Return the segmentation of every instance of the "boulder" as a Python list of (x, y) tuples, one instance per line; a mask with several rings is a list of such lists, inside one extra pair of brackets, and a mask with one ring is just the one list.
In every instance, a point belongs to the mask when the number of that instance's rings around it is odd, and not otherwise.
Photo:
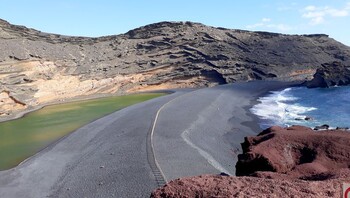
[(336, 127), (336, 130), (342, 130), (346, 131), (349, 130), (349, 127)]
[(242, 144), (243, 154), (238, 155), (238, 161), (236, 165), (236, 176), (252, 176), (274, 178), (290, 178), (306, 180), (323, 180), (340, 177), (342, 171), (349, 171), (350, 163), (350, 133), (345, 131), (338, 130), (315, 131), (310, 128), (301, 126), (293, 126), (288, 128), (276, 127), (272, 127), (261, 132), (258, 136), (252, 137), (246, 137)]
[(328, 130), (329, 129), (329, 125), (325, 124), (323, 125), (314, 127), (314, 130)]
[(313, 118), (308, 116), (307, 116), (303, 119), (307, 121), (313, 120)]
[(306, 83), (307, 88), (318, 88), (318, 87), (322, 88), (326, 88), (334, 86), (340, 86), (349, 85), (350, 83), (350, 72), (349, 68), (345, 66), (340, 62), (331, 62), (333, 63), (328, 63), (322, 64), (322, 66), (318, 69), (317, 70), (312, 80)]
[(295, 118), (296, 121), (309, 121), (313, 120), (313, 118), (308, 116), (307, 116), (303, 118), (299, 117), (300, 118)]

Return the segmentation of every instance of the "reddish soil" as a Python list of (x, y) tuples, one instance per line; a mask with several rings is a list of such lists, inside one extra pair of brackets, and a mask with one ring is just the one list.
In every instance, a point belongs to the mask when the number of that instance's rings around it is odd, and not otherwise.
[(287, 128), (283, 128), (275, 126), (265, 130), (255, 137), (246, 137), (242, 145), (243, 153), (238, 156), (239, 159), (236, 165), (236, 176), (246, 176), (250, 175), (262, 177), (266, 176), (272, 178), (290, 178), (308, 180), (324, 180), (332, 178), (338, 178), (341, 171), (348, 171), (350, 166), (350, 132), (339, 130), (315, 131), (309, 128), (301, 126), (295, 126)]
[[(156, 190), (152, 193), (151, 197), (156, 198), (163, 198), (204, 197), (226, 197), (259, 198), (276, 197), (281, 198), (285, 197), (306, 198), (313, 197), (317, 198), (330, 197), (341, 197), (342, 189), (342, 181), (346, 181), (346, 179), (335, 179), (323, 181), (286, 180), (284, 179), (271, 179), (251, 177), (218, 176), (212, 175), (203, 175), (201, 176), (178, 179), (171, 181), (163, 187)], [(350, 179), (347, 180), (349, 183)]]
[(350, 132), (340, 130), (314, 131), (309, 128), (300, 126), (294, 126), (289, 128), (273, 127), (265, 130), (255, 137), (246, 137), (244, 143), (242, 143), (243, 154), (239, 154), (239, 160), (236, 166), (238, 177), (230, 176), (203, 175), (201, 176), (177, 179), (154, 191), (150, 197), (174, 198), (181, 197), (274, 197), (341, 197), (343, 182), (350, 183)]

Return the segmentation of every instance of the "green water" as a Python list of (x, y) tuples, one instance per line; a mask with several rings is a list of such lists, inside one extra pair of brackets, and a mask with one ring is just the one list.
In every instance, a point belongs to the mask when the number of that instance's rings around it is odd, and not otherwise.
[(163, 95), (162, 93), (150, 93), (148, 94), (143, 94), (120, 96), (97, 99), (74, 102), (63, 104), (48, 106), (34, 112), (32, 112), (19, 119), (0, 123), (0, 170), (3, 170), (11, 168), (17, 165), (24, 160), (58, 139), (88, 123), (96, 119), (104, 116), (122, 108)]

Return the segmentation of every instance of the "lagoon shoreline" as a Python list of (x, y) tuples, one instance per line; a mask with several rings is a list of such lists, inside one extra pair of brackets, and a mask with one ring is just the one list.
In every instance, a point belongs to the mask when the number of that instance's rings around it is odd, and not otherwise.
[[(165, 104), (172, 100), (176, 101), (160, 111), (160, 118), (155, 131), (154, 140), (155, 156), (165, 174), (167, 180), (184, 176), (198, 175), (202, 171), (215, 174), (219, 172), (195, 149), (189, 146), (180, 134), (174, 133), (179, 142), (169, 144), (162, 132), (180, 128), (172, 128), (165, 122), (169, 117), (171, 122), (175, 123), (174, 117), (170, 117), (178, 107), (182, 107), (176, 111), (182, 115), (181, 111), (185, 110), (193, 111), (194, 115), (198, 109), (201, 115), (215, 115), (216, 111), (221, 112), (225, 109), (215, 109), (217, 104), (226, 106), (228, 101), (241, 110), (238, 111), (228, 111), (222, 114), (229, 124), (242, 130), (238, 133), (234, 131), (230, 134), (211, 133), (219, 138), (224, 138), (232, 148), (239, 147), (243, 137), (255, 134), (261, 131), (258, 124), (258, 117), (252, 114), (249, 110), (259, 97), (273, 91), (301, 84), (298, 82), (260, 81), (254, 82), (243, 82), (209, 88), (199, 89), (191, 92), (178, 90), (172, 94), (134, 105), (113, 113), (88, 124), (53, 143), (13, 169), (0, 172), (0, 190), (6, 196), (24, 197), (24, 193), (29, 196), (38, 197), (53, 195), (72, 196), (84, 196), (92, 193), (101, 188), (98, 192), (106, 196), (112, 193), (128, 195), (133, 192), (135, 196), (143, 195), (149, 196), (150, 192), (157, 187), (145, 152), (145, 145), (148, 131), (154, 118), (155, 113)], [(164, 147), (174, 146), (181, 151), (172, 150), (172, 153), (186, 154), (183, 149), (189, 149), (189, 155), (192, 160), (196, 160), (197, 167), (177, 166), (168, 161), (169, 157), (168, 150), (161, 149)], [(182, 116), (184, 123), (177, 123), (178, 126), (186, 127), (198, 124), (196, 120), (186, 119), (189, 115)], [(189, 138), (199, 148), (203, 148), (199, 142), (196, 134), (190, 134)], [(214, 151), (213, 157), (217, 157), (221, 151), (212, 144), (208, 144)], [(192, 162), (180, 157), (177, 162), (187, 164)], [(199, 106), (195, 107), (183, 105), (187, 100)], [(228, 157), (239, 154), (239, 150), (223, 157)], [(215, 118), (206, 124), (213, 124), (220, 119)], [(202, 110), (207, 104), (211, 104), (209, 109)], [(135, 184), (142, 186), (135, 192)], [(115, 173), (119, 173), (118, 177), (110, 177)], [(104, 184), (117, 186), (106, 188)], [(235, 165), (230, 158), (230, 167)], [(44, 186), (40, 189), (34, 188), (36, 186)], [(95, 181), (103, 181), (103, 184), (96, 183)], [(210, 94), (205, 98), (201, 94)], [(128, 175), (123, 175), (122, 172), (128, 172)], [(106, 158), (106, 155), (114, 158)], [(221, 130), (219, 125), (216, 129)], [(234, 169), (230, 169), (233, 174)]]
[(57, 100), (40, 104), (36, 106), (29, 106), (27, 109), (13, 112), (13, 115), (1, 116), (0, 117), (0, 123), (18, 119), (23, 117), (30, 113), (41, 109), (48, 106), (58, 105), (63, 104), (75, 102), (79, 102), (97, 99), (119, 96), (131, 95), (147, 93), (164, 93), (169, 94), (174, 93), (174, 90), (155, 90), (151, 91), (143, 91), (128, 93), (123, 92), (119, 93), (98, 93), (90, 95), (79, 96), (71, 98)]

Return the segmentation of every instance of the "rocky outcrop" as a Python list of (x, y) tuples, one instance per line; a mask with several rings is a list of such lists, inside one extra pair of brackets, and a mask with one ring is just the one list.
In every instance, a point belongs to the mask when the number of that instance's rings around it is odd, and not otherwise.
[(11, 105), (13, 101), (5, 99), (0, 105), (3, 115), (8, 115), (38, 105), (76, 97), (104, 93), (120, 93), (169, 88), (211, 86), (239, 81), (268, 79), (275, 78), (282, 80), (298, 80), (312, 77), (316, 70), (322, 63), (337, 61), (341, 62), (345, 65), (350, 65), (350, 48), (330, 38), (326, 35), (290, 35), (262, 32), (253, 32), (210, 27), (199, 23), (183, 22), (163, 22), (149, 25), (132, 30), (124, 34), (94, 38), (82, 37), (74, 37), (45, 33), (22, 26), (13, 25), (0, 19), (0, 92), (6, 91), (20, 102), (25, 104), (25, 108), (19, 105)]
[(251, 177), (239, 177), (227, 176), (205, 175), (178, 179), (171, 181), (164, 186), (155, 190), (151, 195), (152, 198), (172, 198), (195, 197), (201, 198), (212, 197), (230, 197), (247, 198), (288, 197), (303, 198), (308, 197), (313, 198), (318, 198), (341, 197), (342, 193), (342, 182), (350, 182), (350, 173), (344, 174), (342, 179), (332, 179), (324, 181), (310, 181), (296, 180), (274, 179)]
[(342, 130), (335, 130), (315, 131), (307, 127), (298, 126), (294, 126), (287, 128), (283, 128), (275, 126), (265, 130), (255, 137), (246, 137), (242, 144), (243, 154), (238, 155), (238, 161), (236, 165), (236, 176), (245, 176), (249, 175), (254, 176), (274, 178), (289, 178), (308, 180), (324, 180), (339, 177), (343, 171), (350, 171), (350, 133)]
[(318, 69), (314, 75), (313, 79), (306, 84), (308, 88), (315, 88), (319, 87), (322, 88), (326, 88), (334, 86), (340, 86), (349, 85), (350, 83), (350, 68), (345, 66), (340, 62), (334, 62), (332, 63), (328, 63), (324, 64)]
[(151, 196), (155, 198), (204, 197), (305, 197), (341, 197), (343, 183), (350, 183), (350, 133), (342, 130), (337, 130), (315, 131), (309, 128), (300, 126), (294, 126), (287, 128), (283, 128), (275, 126), (265, 130), (255, 137), (246, 137), (244, 143), (242, 143), (243, 154), (239, 155), (236, 167), (238, 177), (232, 176), (205, 175), (194, 177), (182, 178), (171, 181), (164, 186), (155, 190)]
[(324, 125), (316, 126), (315, 125), (314, 130), (328, 130), (329, 129), (329, 125), (325, 124)]

